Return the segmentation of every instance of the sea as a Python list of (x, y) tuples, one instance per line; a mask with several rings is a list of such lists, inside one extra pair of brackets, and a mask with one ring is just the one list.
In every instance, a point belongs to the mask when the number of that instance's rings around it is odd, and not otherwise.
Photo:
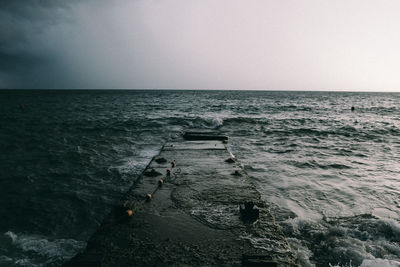
[(191, 129), (204, 129), (217, 130), (229, 136), (228, 147), (242, 164), (270, 209), (302, 266), (400, 266), (400, 93), (265, 91), (151, 90), (1, 90), (0, 95), (0, 266), (60, 266), (77, 253), (83, 251), (89, 238), (101, 223), (103, 219), (139, 176), (146, 166), (170, 137)]

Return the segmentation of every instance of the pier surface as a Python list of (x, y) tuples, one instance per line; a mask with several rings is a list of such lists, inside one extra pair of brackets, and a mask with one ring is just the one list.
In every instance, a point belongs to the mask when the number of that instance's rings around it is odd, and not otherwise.
[[(64, 266), (222, 266), (298, 266), (285, 237), (268, 210), (268, 204), (263, 201), (259, 193), (239, 163), (227, 149), (225, 137), (211, 133), (188, 133), (165, 144), (158, 156), (154, 157), (141, 176), (113, 210), (104, 220), (102, 224), (90, 239), (84, 252), (77, 255)], [(177, 165), (172, 168), (171, 163), (174, 159)], [(171, 169), (171, 175), (167, 177), (167, 169)], [(243, 209), (246, 202), (248, 209)], [(251, 209), (252, 204), (256, 205)]]

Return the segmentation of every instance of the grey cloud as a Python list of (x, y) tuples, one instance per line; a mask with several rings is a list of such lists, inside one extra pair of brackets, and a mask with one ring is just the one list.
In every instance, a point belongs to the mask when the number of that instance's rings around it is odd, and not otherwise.
[(30, 34), (39, 33), (47, 26), (56, 24), (67, 19), (67, 13), (72, 2), (56, 0), (49, 0), (43, 1), (35, 0), (31, 1), (9, 0), (2, 0), (0, 3), (0, 44), (4, 46), (4, 44), (14, 43), (16, 41), (26, 41)]
[(14, 0), (2, 0), (0, 3), (0, 86), (5, 87), (32, 87), (36, 82), (40, 81), (40, 77), (33, 77), (34, 70), (39, 66), (48, 63), (51, 59), (38, 45), (37, 40), (41, 38), (48, 28), (63, 23), (68, 22), (70, 9), (70, 5), (76, 1), (48, 0), (34, 0), (30, 1)]

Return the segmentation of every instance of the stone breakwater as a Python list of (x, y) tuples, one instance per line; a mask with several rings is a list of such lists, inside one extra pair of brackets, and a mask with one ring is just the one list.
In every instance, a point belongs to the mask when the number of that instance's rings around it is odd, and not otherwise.
[(285, 237), (269, 211), (268, 204), (263, 201), (259, 193), (238, 161), (226, 148), (227, 138), (216, 133), (204, 132), (197, 133), (191, 132), (170, 141), (164, 145), (159, 155), (153, 158), (140, 177), (104, 221), (90, 239), (84, 252), (75, 256), (64, 266), (177, 266), (181, 265), (204, 266), (216, 265), (239, 266), (297, 266), (296, 260)]

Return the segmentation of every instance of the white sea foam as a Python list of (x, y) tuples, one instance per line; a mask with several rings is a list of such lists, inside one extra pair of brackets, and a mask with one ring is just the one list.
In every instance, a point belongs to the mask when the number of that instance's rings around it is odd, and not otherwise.
[(189, 128), (211, 129), (215, 129), (218, 128), (222, 126), (224, 122), (223, 118), (219, 117), (220, 116), (215, 116), (215, 114), (211, 113), (212, 114), (207, 114), (203, 116), (194, 118), (193, 119), (188, 121), (187, 123), (188, 123)]
[(211, 121), (213, 125), (215, 128), (223, 125), (223, 121), (224, 122), (222, 118), (218, 117), (215, 117), (211, 119)]
[(392, 219), (380, 219), (368, 214), (333, 219), (326, 221), (316, 221), (293, 218), (285, 220), (282, 225), (288, 237), (289, 242), (303, 266), (313, 266), (313, 262), (308, 259), (313, 258), (320, 262), (330, 262), (332, 266), (348, 267), (353, 266), (400, 266), (398, 262), (393, 260), (400, 256), (400, 247), (398, 243), (400, 226), (399, 222)]
[(217, 228), (223, 228), (221, 229), (233, 227), (237, 222), (237, 216), (235, 212), (237, 208), (236, 205), (227, 206), (223, 205), (220, 206), (216, 205), (212, 205), (208, 203), (202, 206), (197, 206), (190, 209), (190, 214), (196, 217), (210, 225)]
[[(11, 231), (9, 231), (3, 234), (10, 239), (13, 246), (25, 252), (29, 252), (35, 254), (39, 257), (43, 257), (47, 259), (46, 263), (51, 263), (61, 259), (67, 259), (71, 258), (78, 252), (84, 248), (85, 242), (72, 239), (50, 239), (45, 237), (32, 235), (21, 234), (17, 234)], [(22, 259), (14, 259), (14, 263), (18, 265), (27, 266), (32, 266), (31, 260), (24, 258)]]
[(126, 174), (130, 176), (131, 178), (132, 174), (139, 175), (150, 161), (152, 157), (158, 154), (161, 147), (161, 146), (157, 147), (150, 147), (146, 149), (138, 151), (134, 156), (126, 158), (117, 163), (117, 165), (110, 168), (115, 168), (122, 174)]
[(361, 267), (399, 267), (400, 265), (400, 261), (389, 260), (385, 259), (365, 259), (360, 266)]
[(292, 250), (295, 254), (296, 258), (300, 261), (303, 267), (315, 267), (315, 264), (310, 261), (310, 259), (312, 256), (312, 252), (305, 246), (301, 243), (301, 241), (295, 238), (288, 238), (288, 241), (290, 245)]
[(4, 255), (0, 255), (0, 266), (4, 266), (9, 265), (13, 262), (13, 259), (9, 257)]

